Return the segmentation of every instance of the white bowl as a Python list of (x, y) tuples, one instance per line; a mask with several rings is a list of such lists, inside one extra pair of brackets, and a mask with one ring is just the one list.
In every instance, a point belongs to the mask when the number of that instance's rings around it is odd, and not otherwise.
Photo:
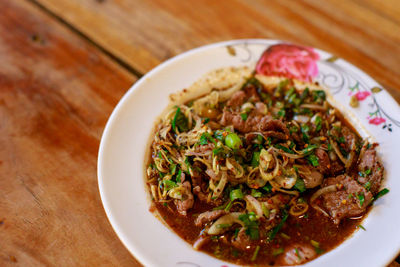
[[(222, 67), (254, 64), (267, 47), (281, 41), (248, 39), (218, 43), (194, 49), (168, 60), (151, 71), (133, 85), (120, 101), (110, 117), (103, 134), (100, 145), (98, 161), (98, 178), (101, 197), (105, 210), (114, 230), (128, 250), (145, 266), (233, 266), (233, 264), (223, 262), (204, 253), (196, 251), (158, 219), (149, 210), (150, 202), (144, 180), (144, 158), (148, 141), (155, 119), (167, 105), (169, 95), (190, 85), (204, 74), (214, 69)], [(385, 187), (390, 188), (390, 193), (376, 202), (372, 210), (362, 223), (366, 231), (359, 230), (335, 249), (306, 264), (306, 266), (385, 266), (400, 252), (400, 170), (400, 107), (396, 102), (385, 90), (379, 91), (380, 85), (367, 75), (342, 59), (326, 61), (333, 55), (316, 49), (320, 56), (318, 81), (330, 89), (341, 111), (349, 116), (364, 137), (369, 135), (380, 144), (379, 149), (386, 170)], [(355, 110), (349, 106), (349, 89), (358, 83), (359, 90), (368, 95)], [(236, 53), (229, 53), (228, 46), (234, 49)]]

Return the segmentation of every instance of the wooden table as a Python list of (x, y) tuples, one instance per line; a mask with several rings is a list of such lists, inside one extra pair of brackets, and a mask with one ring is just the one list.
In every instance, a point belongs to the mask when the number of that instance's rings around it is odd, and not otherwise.
[(98, 147), (102, 131), (111, 112), (121, 97), (137, 79), (159, 63), (181, 52), (202, 45), (224, 40), (240, 38), (263, 38), (280, 39), (321, 48), (344, 58), (358, 66), (378, 81), (400, 102), (400, 1), (396, 0), (262, 1), (164, 0), (0, 0), (0, 266), (32, 266), (37, 265), (60, 266), (97, 265), (134, 266), (140, 265), (126, 250), (113, 231), (107, 219), (100, 200), (97, 184), (96, 168)]

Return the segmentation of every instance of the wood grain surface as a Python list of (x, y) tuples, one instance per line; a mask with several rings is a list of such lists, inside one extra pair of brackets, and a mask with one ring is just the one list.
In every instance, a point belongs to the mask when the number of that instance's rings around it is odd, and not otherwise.
[(375, 1), (351, 0), (305, 0), (301, 1), (283, 0), (264, 1), (260, 0), (199, 0), (167, 0), (154, 0), (150, 1), (134, 0), (105, 1), (82, 0), (34, 0), (70, 24), (141, 73), (145, 73), (163, 60), (194, 47), (219, 41), (240, 38), (265, 38), (285, 40), (323, 49), (347, 60), (365, 71), (383, 85), (396, 99), (400, 102), (400, 1), (396, 0)]
[(0, 266), (7, 266), (83, 266), (98, 265), (131, 266), (137, 264), (117, 238), (108, 222), (101, 204), (97, 185), (96, 164), (99, 141), (107, 119), (118, 100), (134, 81), (135, 77), (113, 62), (94, 47), (53, 21), (50, 17), (28, 2), (20, 1), (0, 1), (0, 180)]
[[(18, 0), (14, 1), (0, 0), (0, 242), (0, 266), (140, 266), (119, 241), (108, 222), (99, 197), (96, 172), (97, 154), (100, 137), (110, 113), (123, 94), (139, 77), (164, 60), (189, 49), (214, 42), (240, 38), (267, 38), (284, 40), (324, 49), (355, 64), (379, 82), (400, 102), (400, 0), (305, 0), (301, 1), (283, 0), (264, 1), (260, 0), (188, 0), (184, 1), (174, 0)], [(391, 266), (399, 266), (395, 261)]]

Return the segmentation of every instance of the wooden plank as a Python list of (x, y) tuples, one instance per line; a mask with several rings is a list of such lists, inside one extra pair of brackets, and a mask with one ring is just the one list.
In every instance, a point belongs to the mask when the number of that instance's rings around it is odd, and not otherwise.
[(113, 231), (105, 215), (98, 193), (96, 167), (99, 140), (107, 119), (116, 103), (136, 78), (111, 60), (92, 45), (61, 25), (37, 7), (26, 1), (0, 1), (0, 189), (0, 266), (101, 266), (135, 266), (139, 265), (123, 246)]
[(138, 0), (102, 1), (78, 0), (34, 0), (75, 27), (97, 43), (143, 74), (165, 59), (194, 47), (218, 41), (240, 38), (269, 38), (285, 40), (322, 48), (350, 61), (361, 68), (381, 83), (400, 102), (400, 23), (395, 11), (400, 9), (400, 1), (394, 1), (381, 5), (379, 0), (368, 0), (365, 4), (358, 0), (347, 0), (267, 1), (255, 0), (251, 1), (237, 0), (231, 1), (223, 0), (219, 1), (207, 0), (200, 1), (190, 0), (186, 1), (172, 0), (166, 1), (160, 0), (142, 1)]

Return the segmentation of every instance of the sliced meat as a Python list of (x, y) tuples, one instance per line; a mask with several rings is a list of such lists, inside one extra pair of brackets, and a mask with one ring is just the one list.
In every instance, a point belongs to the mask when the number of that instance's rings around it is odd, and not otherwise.
[(323, 180), (323, 175), (318, 171), (313, 168), (314, 167), (308, 166), (302, 166), (301, 169), (300, 176), (302, 177), (305, 184), (306, 188), (314, 188), (322, 184)]
[(255, 102), (261, 101), (260, 100), (260, 98), (255, 87), (251, 85), (249, 86), (248, 86), (243, 89), (247, 97), (248, 101)]
[(245, 227), (242, 227), (238, 233), (237, 237), (235, 238), (233, 237), (231, 242), (233, 246), (234, 246), (240, 250), (244, 251), (247, 250), (251, 249), (254, 242), (250, 238), (246, 233)]
[(196, 218), (195, 223), (196, 226), (201, 226), (205, 224), (215, 220), (224, 215), (228, 213), (227, 212), (223, 210), (214, 210), (212, 211), (207, 211), (202, 213)]
[(336, 161), (331, 161), (331, 166), (329, 174), (332, 176), (336, 176), (342, 173), (344, 170), (345, 169), (343, 164), (338, 160), (334, 160)]
[(263, 134), (268, 136), (274, 134), (271, 132), (277, 132), (280, 137), (282, 134), (285, 140), (289, 137), (289, 131), (286, 126), (282, 121), (272, 119), (272, 117), (268, 115), (263, 116), (259, 115), (254, 115), (250, 114), (246, 120), (243, 120), (239, 113), (230, 111), (225, 107), (220, 123), (224, 126), (228, 126), (232, 124), (236, 131), (237, 130), (242, 133), (257, 132), (262, 132)]
[(198, 198), (201, 202), (208, 202), (208, 195), (203, 192), (202, 191), (200, 187), (201, 186), (196, 186), (193, 188), (193, 192)]
[(358, 170), (362, 176), (358, 177), (358, 181), (366, 187), (370, 188), (370, 192), (374, 195), (379, 191), (383, 179), (383, 175), (384, 169), (382, 165), (377, 156), (375, 148), (371, 148), (366, 150), (362, 156), (358, 165)]
[(268, 110), (267, 106), (263, 103), (262, 102), (259, 102), (255, 103), (255, 108), (253, 112), (257, 115), (266, 115)]
[(358, 216), (364, 213), (372, 198), (371, 192), (367, 191), (362, 185), (358, 184), (355, 180), (350, 177), (346, 175), (341, 175), (334, 178), (325, 179), (322, 188), (331, 185), (336, 185), (339, 191), (327, 193), (322, 195), (323, 201), (323, 205), (328, 212), (332, 218), (335, 224), (339, 224), (341, 219)]
[(317, 255), (315, 249), (309, 245), (303, 244), (293, 244), (286, 248), (284, 253), (281, 257), (282, 265), (298, 265), (306, 262), (316, 257)]
[(318, 161), (319, 165), (318, 165), (317, 169), (320, 173), (325, 174), (329, 173), (331, 166), (331, 164), (328, 153), (323, 150), (324, 149), (317, 148), (315, 151), (315, 155), (318, 159)]
[(185, 216), (187, 215), (187, 211), (191, 208), (192, 208), (194, 203), (194, 199), (193, 195), (191, 191), (191, 185), (189, 181), (187, 181), (182, 184), (182, 185), (184, 189), (183, 198), (184, 199), (180, 200), (177, 199), (174, 201), (178, 212), (182, 215)]
[(241, 106), (244, 102), (247, 97), (246, 98), (246, 93), (244, 91), (240, 90), (240, 91), (235, 92), (229, 100), (228, 102), (227, 100), (226, 106), (228, 106), (234, 108)]

